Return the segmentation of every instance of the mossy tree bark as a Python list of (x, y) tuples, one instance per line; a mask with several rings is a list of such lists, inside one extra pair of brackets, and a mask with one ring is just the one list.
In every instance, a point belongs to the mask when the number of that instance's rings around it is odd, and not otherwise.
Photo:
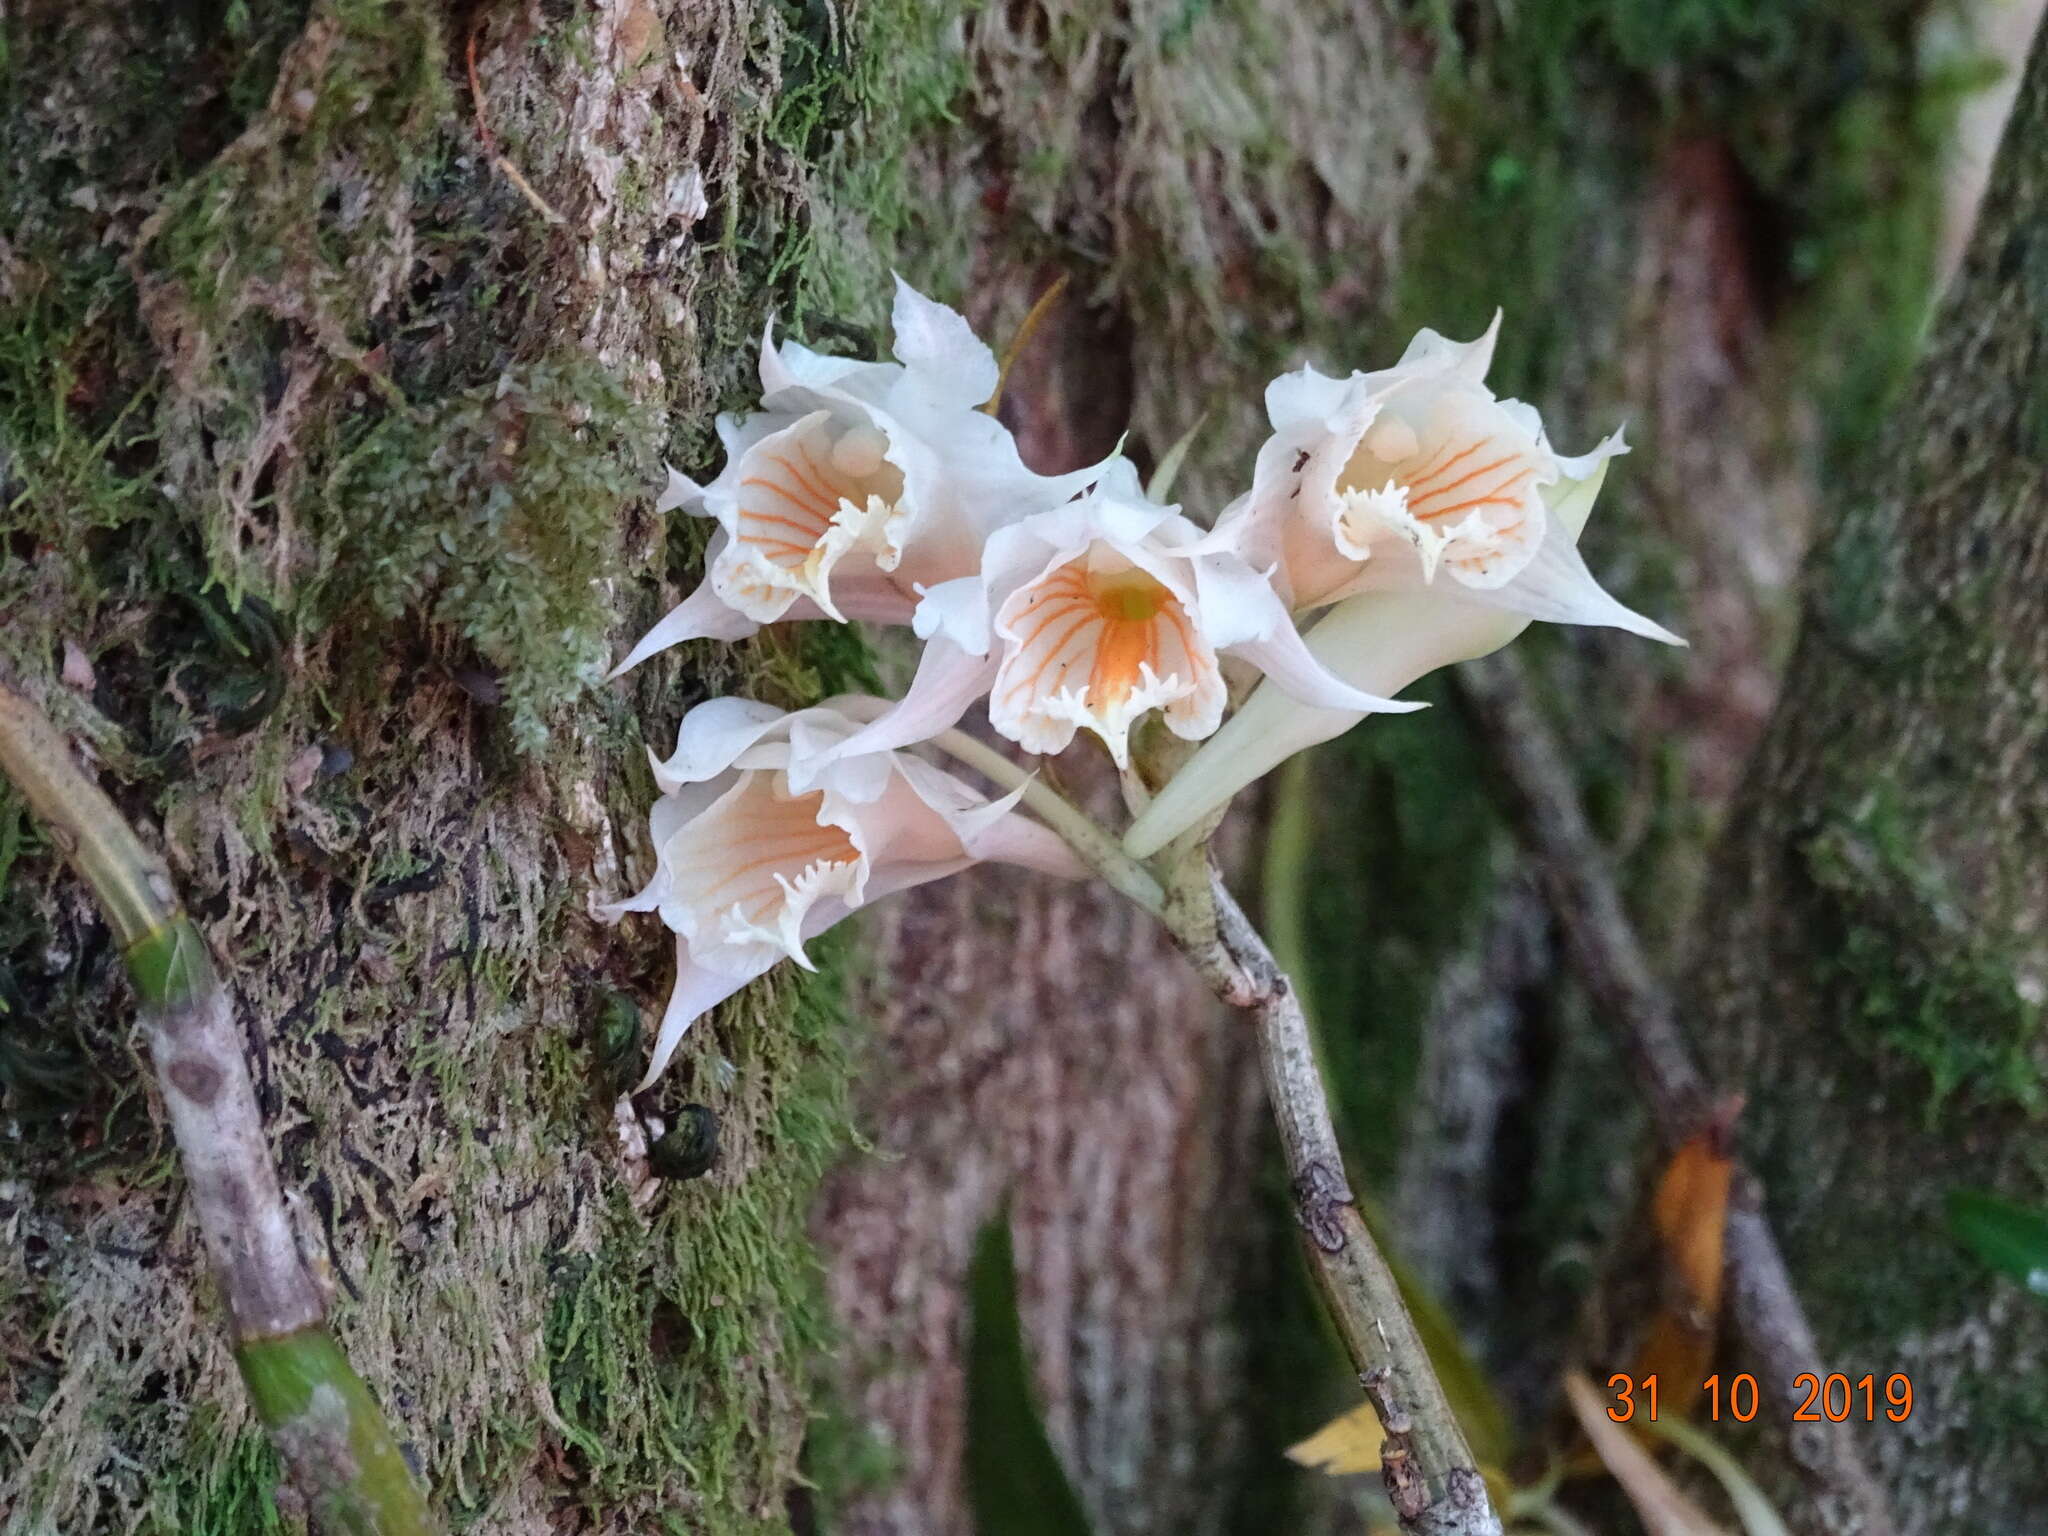
[[(2047, 1506), (2048, 1308), (1980, 1267), (1945, 1230), (1942, 1199), (1951, 1188), (1987, 1188), (2039, 1206), (2048, 1174), (2040, 1126), (2048, 1048), (2042, 1025), (2048, 961), (2048, 413), (2048, 51), (2036, 47), (1989, 190), (1983, 218), (1904, 399), (1868, 460), (1841, 493), (1807, 573), (1800, 639), (1775, 718), (1746, 786), (1706, 904), (1694, 1026), (1723, 1080), (1752, 1096), (1745, 1129), (1792, 1265), (1837, 1370), (1909, 1375), (1916, 1391), (1912, 1418), (1863, 1432), (1906, 1532), (2032, 1529)], [(1835, 1530), (1830, 1511), (1807, 1511), (1801, 1529)]]
[[(860, 651), (819, 632), (669, 659), (624, 690), (593, 687), (605, 660), (697, 574), (697, 544), (649, 514), (661, 456), (705, 470), (713, 410), (742, 403), (766, 315), (846, 345), (885, 308), (888, 224), (842, 239), (819, 216), (858, 147), (862, 195), (901, 206), (902, 149), (941, 53), (934, 19), (913, 5), (873, 4), (858, 20), (753, 3), (437, 6), (401, 0), (11, 7), (0, 23), (0, 649), (166, 856), (238, 999), (273, 1147), (345, 1341), (453, 1523), (494, 1531), (786, 1529), (824, 1312), (804, 1212), (843, 1131), (847, 1030), (837, 960), (818, 981), (779, 977), (712, 1020), (661, 1094), (663, 1112), (700, 1099), (722, 1120), (719, 1167), (642, 1207), (609, 1105), (636, 1070), (635, 1017), (659, 1007), (670, 959), (658, 933), (599, 929), (585, 902), (642, 874), (646, 743), (660, 741), (692, 699), (737, 688), (796, 703), (844, 682)], [(13, 799), (0, 803), (0, 1084), (8, 1127), (0, 1199), (0, 1522), (9, 1533), (278, 1531), (274, 1460), (244, 1407), (161, 1120), (130, 1047), (133, 1006), (88, 900)]]

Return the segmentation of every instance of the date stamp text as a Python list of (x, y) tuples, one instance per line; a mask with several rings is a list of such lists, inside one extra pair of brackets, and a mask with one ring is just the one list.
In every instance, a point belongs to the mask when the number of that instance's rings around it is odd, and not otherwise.
[[(1910, 1378), (1898, 1372), (1879, 1380), (1873, 1373), (1855, 1379), (1841, 1373), (1796, 1375), (1788, 1398), (1792, 1422), (1904, 1422), (1912, 1412), (1915, 1393)], [(1710, 1423), (1727, 1419), (1744, 1424), (1756, 1419), (1761, 1396), (1756, 1378), (1748, 1373), (1725, 1376), (1716, 1372), (1699, 1385), (1700, 1416)], [(1629, 1423), (1639, 1415), (1654, 1422), (1659, 1412), (1659, 1378), (1655, 1374), (1639, 1377), (1620, 1372), (1608, 1378), (1607, 1387), (1614, 1399), (1606, 1414), (1615, 1423)]]

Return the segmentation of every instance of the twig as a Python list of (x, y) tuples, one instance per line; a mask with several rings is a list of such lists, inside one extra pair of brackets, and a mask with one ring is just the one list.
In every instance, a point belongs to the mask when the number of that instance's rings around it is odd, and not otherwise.
[(1321, 1290), (1387, 1438), (1382, 1451), (1382, 1480), (1406, 1536), (1498, 1536), (1502, 1529), (1464, 1436), (1401, 1298), (1398, 1285), (1358, 1211), (1347, 1179), (1309, 1029), (1297, 992), (1266, 944), (1197, 849), (1206, 901), (1199, 901), (1185, 863), (1172, 882), (1167, 921), (1184, 950), (1225, 1001), (1252, 1012), (1257, 1025), (1265, 1080), (1290, 1171), (1296, 1213)]
[(152, 1061), (188, 1180), (192, 1208), (229, 1313), (235, 1356), (254, 1403), (317, 1530), (325, 1536), (430, 1536), (438, 1528), (380, 1411), (326, 1326), (324, 1296), (301, 1256), (270, 1156), (236, 1021), (199, 932), (178, 907), (166, 867), (145, 849), (111, 801), (75, 764), (66, 742), (26, 698), (0, 681), (0, 770), (15, 782), (66, 858), (91, 887), (119, 943), (138, 994)]
[[(1502, 652), (1458, 669), (1458, 683), (1506, 785), (1513, 821), (1530, 854), (1571, 963), (1601, 1014), (1619, 1031), (1633, 1061), (1639, 1087), (1652, 1108), (1656, 1133), (1666, 1149), (1676, 1148), (1707, 1114), (1713, 1096), (1679, 1029), (1671, 995), (1656, 977), (1622, 902), (1604, 851), (1586, 820), (1562, 748), (1532, 699), (1519, 661)], [(1734, 1333), (1756, 1377), (1788, 1391), (1798, 1373), (1826, 1374), (1813, 1333), (1763, 1209), (1760, 1183), (1741, 1169), (1725, 1236)], [(1865, 1464), (1847, 1424), (1805, 1425), (1813, 1434), (1795, 1446), (1795, 1461), (1817, 1505), (1838, 1512), (1840, 1526), (1872, 1536), (1889, 1536), (1894, 1529), (1886, 1493)]]
[(486, 120), (477, 64), (477, 45), (486, 17), (480, 11), (468, 35), (465, 53), (467, 78), (472, 100), (474, 125), (487, 158), (513, 185), (549, 225), (560, 226), (567, 221), (540, 194), (507, 156), (499, 151), (495, 138)]

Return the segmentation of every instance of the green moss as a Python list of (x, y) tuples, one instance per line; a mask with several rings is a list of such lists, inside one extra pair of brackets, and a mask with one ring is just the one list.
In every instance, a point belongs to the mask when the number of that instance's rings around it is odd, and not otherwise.
[(2048, 1082), (2037, 1056), (2044, 1009), (2025, 1000), (2016, 983), (2020, 960), (1984, 936), (1996, 928), (1971, 922), (1939, 867), (1916, 840), (1929, 821), (1886, 793), (1872, 793), (1823, 824), (1800, 848), (1807, 873), (1823, 896), (1813, 919), (1833, 938), (1818, 951), (1830, 957), (1826, 987), (1841, 1009), (1837, 1024), (1844, 1046), (1883, 1058), (1888, 1053), (1912, 1063), (1925, 1074), (1925, 1117), (1930, 1130), (1941, 1115), (2011, 1107), (2036, 1116), (2048, 1105)]
[(602, 586), (614, 572), (616, 509), (642, 492), (654, 467), (652, 418), (605, 370), (573, 352), (555, 361), (507, 369), (494, 383), (447, 394), (425, 408), (393, 414), (347, 456), (328, 484), (337, 525), (343, 527), (316, 609), (322, 623), (346, 623), (361, 603), (392, 620), (417, 609), (461, 635), (500, 679), (514, 737), (527, 752), (540, 750), (548, 720), (604, 674), (612, 616)]
[(544, 1351), (550, 1391), (587, 1500), (594, 1505), (663, 1493), (694, 1532), (764, 1532), (783, 1530), (781, 1507), (751, 1504), (741, 1496), (754, 1485), (753, 1466), (791, 1456), (805, 1431), (805, 1404), (786, 1396), (789, 1364), (823, 1344), (825, 1331), (817, 1268), (797, 1241), (816, 1182), (842, 1144), (847, 1037), (837, 995), (849, 952), (843, 934), (816, 945), (823, 978), (799, 988), (778, 986), (773, 1008), (747, 997), (698, 1027), (710, 1049), (684, 1060), (666, 1097), (674, 1104), (692, 1096), (722, 1103), (721, 1120), (754, 1146), (759, 1159), (739, 1184), (722, 1175), (667, 1186), (650, 1223), (617, 1198), (603, 1216), (595, 1252), (562, 1260), (552, 1272)]
[[(190, 902), (266, 1038), (260, 1078), (286, 1181), (334, 1244), (338, 1330), (366, 1377), (388, 1390), (441, 1503), (471, 1529), (547, 1519), (570, 1501), (604, 1529), (777, 1532), (806, 1428), (805, 1367), (826, 1329), (804, 1209), (844, 1130), (846, 936), (821, 943), (822, 976), (778, 975), (700, 1023), (659, 1098), (711, 1104), (722, 1122), (721, 1166), (633, 1211), (615, 1145), (616, 1065), (596, 1061), (583, 1011), (658, 1010), (673, 951), (651, 925), (598, 936), (583, 917), (600, 831), (617, 830), (618, 881), (637, 875), (648, 785), (643, 753), (697, 697), (738, 690), (794, 704), (874, 680), (859, 637), (822, 625), (664, 658), (625, 689), (590, 687), (618, 639), (701, 575), (702, 525), (648, 516), (663, 406), (671, 459), (708, 470), (713, 410), (746, 405), (760, 326), (772, 308), (814, 343), (864, 350), (886, 306), (894, 236), (916, 202), (908, 140), (966, 77), (937, 5), (888, 0), (853, 13), (753, 4), (733, 18), (664, 17), (724, 127), (684, 156), (666, 87), (614, 187), (620, 249), (682, 251), (670, 266), (579, 288), (569, 245), (477, 151), (458, 38), (441, 12), (402, 0), (260, 1), (154, 17), (110, 9), (40, 29), (8, 16), (1, 147), (30, 173), (0, 189), (8, 267), (0, 279), (0, 592), (6, 656), (98, 754), (133, 810), (162, 828)], [(34, 1053), (0, 1058), (0, 1085), (52, 1268), (0, 1254), (0, 1327), (23, 1404), (76, 1403), (31, 1428), (30, 1505), (64, 1530), (274, 1530), (273, 1464), (235, 1397), (203, 1400), (228, 1374), (211, 1307), (184, 1288), (197, 1255), (162, 1262), (179, 1184), (128, 1057), (118, 967), (47, 848), (0, 803), (0, 1001), (39, 1020)], [(491, 18), (479, 47), (496, 140), (535, 188), (579, 211), (592, 178), (567, 123), (585, 70), (609, 67), (581, 11), (524, 34)], [(693, 232), (662, 220), (662, 166), (698, 165), (715, 212)], [(97, 669), (93, 688), (57, 683), (69, 642)], [(107, 1199), (74, 1207), (59, 1195), (92, 1179)]]
[(284, 1536), (291, 1528), (277, 1510), (273, 1493), (281, 1473), (277, 1457), (264, 1434), (248, 1431), (223, 1433), (218, 1414), (203, 1411), (195, 1444), (215, 1452), (196, 1459), (197, 1478), (189, 1484), (180, 1479), (167, 1479), (151, 1515), (161, 1529), (180, 1532), (182, 1536)]

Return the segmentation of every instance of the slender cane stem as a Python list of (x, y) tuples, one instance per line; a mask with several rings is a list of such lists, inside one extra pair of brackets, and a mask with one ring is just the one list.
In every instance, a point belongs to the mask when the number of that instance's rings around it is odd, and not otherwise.
[(1389, 1498), (1406, 1536), (1498, 1536), (1502, 1528), (1465, 1438), (1400, 1294), (1398, 1283), (1361, 1218), (1349, 1188), (1310, 1031), (1295, 988), (1198, 849), (1181, 855), (1166, 918), (1177, 940), (1222, 999), (1252, 1013), (1257, 1025), (1265, 1080), (1288, 1162), (1296, 1213), (1319, 1285), (1386, 1435), (1381, 1471)]
[(327, 1329), (323, 1292), (304, 1264), (269, 1153), (237, 1023), (199, 932), (178, 908), (168, 871), (142, 844), (113, 803), (77, 766), (65, 741), (27, 698), (0, 682), (0, 770), (13, 780), (71, 865), (90, 885), (119, 941), (140, 999), (146, 1038), (190, 1189), (191, 1204), (228, 1309), (235, 1354), (255, 1406), (321, 1536), (431, 1536), (439, 1529), (376, 1404)]

